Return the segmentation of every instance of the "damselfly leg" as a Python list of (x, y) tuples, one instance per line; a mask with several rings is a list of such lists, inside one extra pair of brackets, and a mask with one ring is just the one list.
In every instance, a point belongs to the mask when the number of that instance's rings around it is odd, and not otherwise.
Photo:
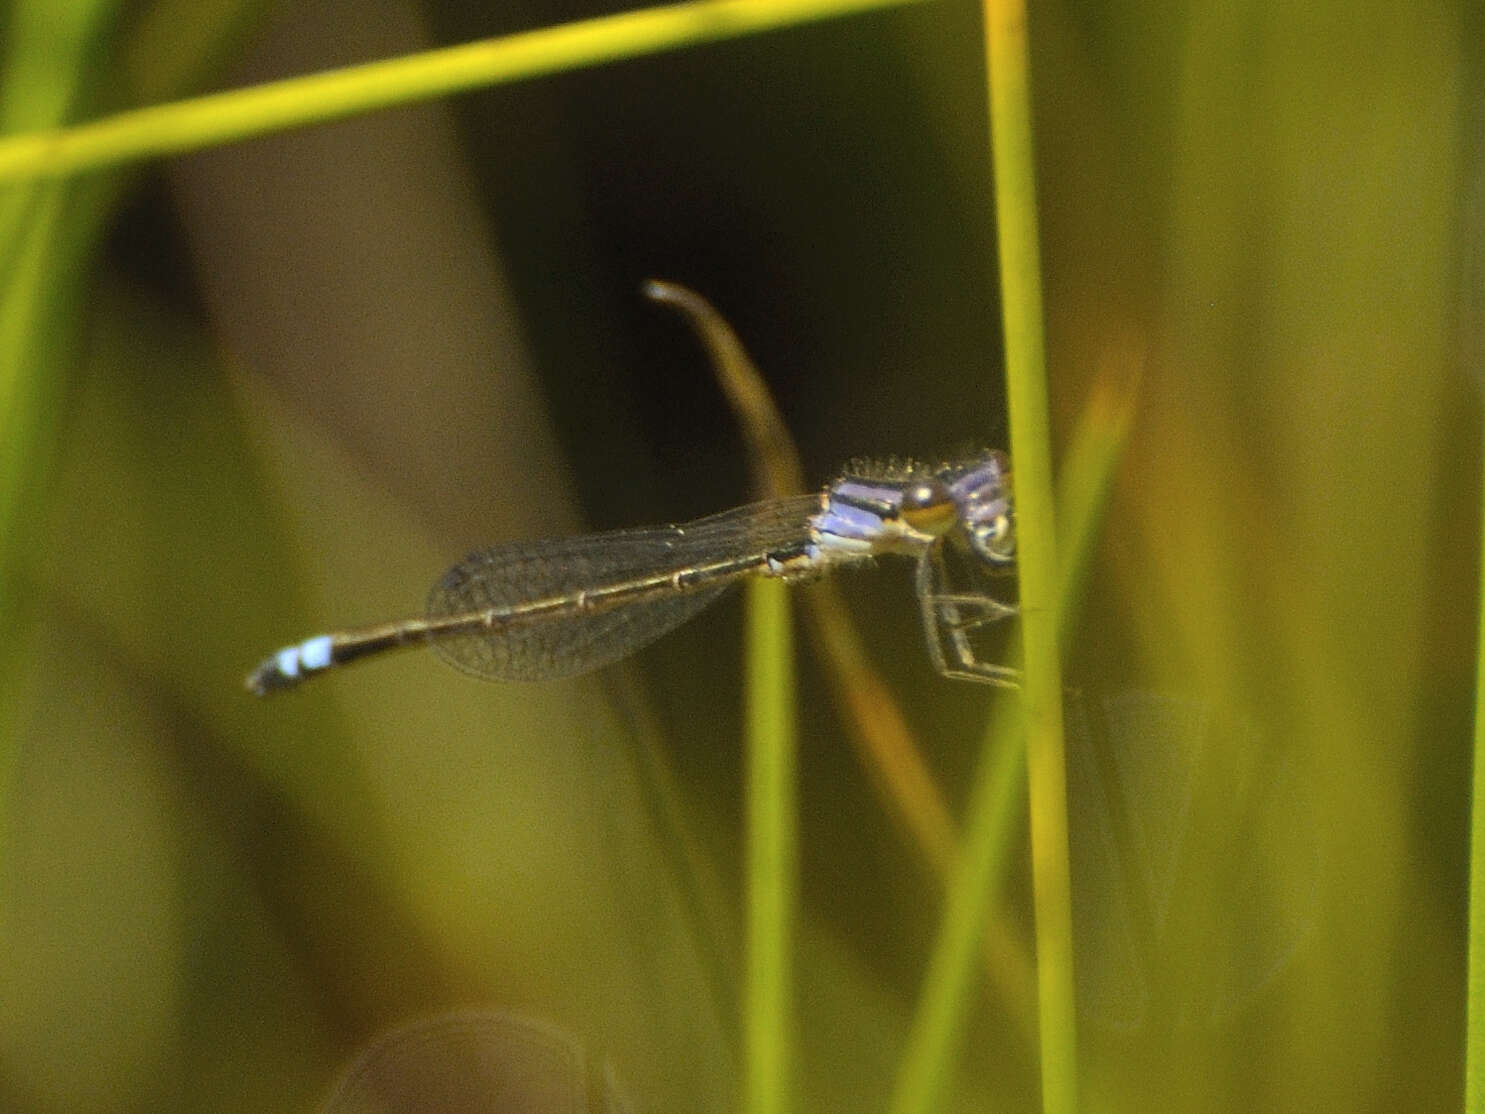
[(919, 557), (915, 578), (925, 639), (934, 668), (945, 678), (974, 681), (1014, 689), (1020, 686), (1020, 671), (984, 658), (975, 647), (973, 637), (985, 627), (1016, 615), (1017, 607), (992, 596), (984, 575), (970, 577), (974, 590), (957, 590), (944, 548), (952, 542), (940, 539)]

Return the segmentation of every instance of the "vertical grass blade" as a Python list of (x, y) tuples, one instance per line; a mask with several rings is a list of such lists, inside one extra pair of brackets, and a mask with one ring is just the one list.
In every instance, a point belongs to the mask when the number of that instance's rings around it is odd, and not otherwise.
[[(22, 597), (17, 570), (27, 546), (34, 544), (36, 511), (47, 478), (53, 430), (62, 389), (64, 352), (73, 322), (80, 268), (69, 266), (82, 239), (86, 213), (71, 183), (50, 183), (0, 189), (0, 634), (6, 646), (0, 653), (0, 863), (6, 860), (12, 768), (21, 728), (19, 694), (26, 681), (25, 631), (29, 623), (29, 601)], [(0, 51), (0, 131), (54, 127), (66, 120), (87, 86), (90, 56), (111, 29), (120, 7), (115, 0), (80, 0), (62, 5), (53, 0), (23, 0), (6, 5)]]
[(1046, 388), (1027, 43), (1027, 14), (1023, 0), (986, 0), (985, 16), (992, 152), (1012, 456), (1016, 470), (1020, 594), (1025, 674), (1023, 696), (1026, 736), (1037, 959), (1042, 1101), (1047, 1114), (1069, 1114), (1076, 1109), (1076, 1055), (1071, 900), (1062, 721), (1062, 688), (1058, 646), (1057, 572), (1049, 421)]
[(1477, 659), (1471, 816), (1470, 883), (1468, 929), (1467, 1019), (1465, 1073), (1465, 1110), (1471, 1114), (1485, 1113), (1485, 523), (1482, 523), (1480, 584), (1476, 599), (1479, 612), (1476, 651)]
[[(950, 876), (945, 912), (889, 1109), (895, 1114), (928, 1114), (939, 1109), (964, 1024), (985, 925), (1008, 867), (1016, 824), (1022, 815), (1025, 751), (1019, 703), (1011, 698), (997, 701), (972, 790), (965, 833)], [(1132, 385), (1103, 382), (1098, 386), (1069, 445), (1059, 489), (1066, 557), (1058, 582), (1058, 615), (1065, 635), (1072, 602), (1081, 588), (1107, 502), (1112, 476), (1123, 451), (1131, 424), (1134, 398)]]
[[(791, 968), (793, 912), (796, 894), (795, 717), (792, 622), (787, 593), (780, 582), (763, 581), (750, 585), (747, 594), (746, 696), (747, 776), (747, 886), (746, 969), (742, 1005), (745, 1073), (744, 1111), (774, 1113), (788, 1110), (791, 1085)], [(719, 384), (736, 417), (747, 445), (754, 498), (779, 498), (801, 493), (804, 484), (798, 452), (764, 380), (726, 319), (700, 294), (672, 281), (649, 280), (644, 287), (645, 296), (682, 312), (706, 349)]]
[(967, 1010), (969, 996), (976, 984), (972, 976), (992, 895), (1003, 878), (1021, 809), (1025, 749), (1016, 743), (1017, 726), (1014, 702), (1008, 699), (998, 701), (991, 732), (1001, 744), (983, 746), (959, 858), (950, 877), (942, 926), (924, 980), (924, 988), (889, 1108), (892, 1114), (930, 1114), (940, 1107)]
[(783, 1114), (790, 1109), (792, 1084), (791, 963), (796, 880), (795, 699), (792, 626), (787, 586), (775, 580), (760, 580), (748, 585), (746, 651), (747, 841), (746, 887), (747, 893), (746, 969), (743, 1000), (744, 1072), (743, 1110), (748, 1114)]

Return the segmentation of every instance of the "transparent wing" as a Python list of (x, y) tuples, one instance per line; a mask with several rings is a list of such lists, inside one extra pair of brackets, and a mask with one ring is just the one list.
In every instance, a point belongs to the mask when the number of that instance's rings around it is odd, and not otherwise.
[(721, 562), (733, 563), (712, 577), (699, 577), (680, 591), (665, 582), (600, 609), (568, 608), (528, 619), (515, 614), (483, 631), (438, 639), (436, 651), (453, 666), (483, 678), (501, 680), (540, 680), (574, 676), (620, 660), (688, 620), (742, 577), (756, 571), (771, 556), (797, 549), (809, 542), (809, 520), (820, 504), (816, 495), (749, 505), (679, 526), (624, 530), (537, 542), (510, 543), (478, 551), (449, 570), (431, 590), (426, 610), (430, 619), (480, 612), (523, 608), (535, 601), (561, 600)]
[(1327, 891), (1316, 797), (1302, 761), (1291, 746), (1242, 716), (1229, 716), (1197, 698), (1136, 689), (1097, 693), (1070, 692), (1065, 704), (1068, 751), (1069, 842), (1079, 1005), (1094, 1026), (1124, 1034), (1170, 1032), (1192, 1027), (1228, 1031), (1266, 993), (1283, 994), (1277, 983), (1313, 935)]

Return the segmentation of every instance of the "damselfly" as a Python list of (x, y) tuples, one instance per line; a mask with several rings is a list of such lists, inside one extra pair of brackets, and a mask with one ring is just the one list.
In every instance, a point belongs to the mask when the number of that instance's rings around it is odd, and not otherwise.
[(448, 571), (430, 592), (425, 617), (313, 637), (268, 657), (246, 678), (247, 687), (258, 695), (291, 687), (328, 668), (399, 647), (430, 645), (449, 663), (476, 676), (498, 680), (546, 680), (577, 675), (617, 661), (680, 625), (739, 581), (751, 575), (803, 581), (834, 567), (866, 563), (881, 554), (902, 554), (917, 559), (916, 590), (931, 660), (943, 676), (1014, 687), (1015, 671), (980, 659), (970, 637), (975, 630), (1015, 613), (1015, 605), (994, 595), (991, 582), (1014, 574), (1016, 555), (1010, 472), (1004, 453), (990, 450), (972, 459), (935, 467), (899, 462), (853, 465), (819, 494), (753, 504), (684, 524), (501, 545), (474, 553)]

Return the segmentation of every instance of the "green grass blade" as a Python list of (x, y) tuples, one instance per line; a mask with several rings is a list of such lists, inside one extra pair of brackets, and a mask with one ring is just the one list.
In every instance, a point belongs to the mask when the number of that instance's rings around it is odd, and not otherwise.
[(889, 1110), (894, 1114), (929, 1114), (939, 1108), (975, 981), (973, 975), (991, 895), (1004, 877), (1021, 812), (1025, 749), (1016, 742), (1018, 731), (1013, 700), (999, 700), (991, 728), (1001, 744), (984, 746), (970, 801), (969, 817), (958, 859), (950, 879), (943, 920), (924, 980), (924, 991), (917, 1010)]
[[(746, 1073), (744, 1110), (773, 1112), (788, 1110), (791, 1090), (791, 968), (793, 911), (796, 897), (795, 713), (792, 623), (788, 594), (781, 583), (765, 580), (748, 588), (747, 681), (748, 824), (746, 978), (742, 1008)], [(805, 490), (798, 451), (765, 381), (727, 320), (698, 292), (671, 281), (653, 279), (645, 283), (646, 296), (683, 314), (706, 350), (719, 385), (745, 438), (755, 498), (783, 498)]]
[(1021, 0), (987, 0), (985, 11), (992, 149), (1012, 457), (1016, 472), (1019, 578), (1025, 670), (1022, 704), (1025, 718), (1035, 920), (1043, 1110), (1052, 1114), (1069, 1114), (1077, 1108), (1071, 901), (1058, 627), (1057, 571), (1049, 417), (1046, 384), (1025, 7)]
[[(948, 888), (944, 918), (930, 962), (890, 1108), (893, 1114), (929, 1114), (939, 1108), (976, 978), (983, 929), (994, 898), (1006, 876), (1024, 798), (1025, 748), (1020, 706), (1013, 698), (997, 701), (971, 793), (966, 830)], [(1066, 634), (1107, 503), (1110, 482), (1127, 440), (1133, 412), (1133, 394), (1107, 382), (1096, 391), (1071, 439), (1064, 463), (1058, 503), (1067, 516), (1060, 520), (1066, 545), (1065, 560), (1058, 584), (1060, 621)]]
[(797, 866), (795, 763), (795, 689), (792, 624), (787, 586), (776, 580), (761, 580), (747, 586), (746, 744), (747, 748), (747, 912), (746, 967), (743, 1009), (745, 1083), (743, 1109), (748, 1114), (783, 1114), (791, 1107), (791, 963)]
[(566, 24), (130, 111), (77, 127), (19, 135), (0, 141), (0, 183), (64, 176), (139, 159), (174, 154), (466, 91), (903, 3), (910, 0), (698, 0)]
[[(1471, 1114), (1485, 1111), (1485, 606), (1480, 606), (1476, 649), (1477, 665), (1473, 761), (1474, 765), (1471, 804), (1470, 884), (1468, 930), (1467, 1026), (1465, 1056), (1465, 1110)], [(1485, 560), (1478, 571), (1481, 579), (1476, 601), (1485, 601)], [(1482, 534), (1482, 554), (1485, 554), (1485, 534)]]
[[(16, 570), (25, 547), (34, 541), (38, 494), (47, 472), (60, 391), (56, 369), (71, 326), (78, 270), (66, 267), (66, 250), (76, 232), (66, 226), (76, 198), (69, 186), (48, 183), (0, 191), (0, 632), (6, 647), (0, 654), (0, 788), (0, 863), (8, 862), (12, 770), (22, 727), (16, 717), (28, 669), (22, 633), (29, 623), (28, 600), (21, 597)], [(67, 118), (85, 85), (89, 59), (118, 16), (115, 0), (90, 0), (60, 4), (53, 0), (23, 0), (7, 7), (0, 73), (0, 130), (54, 126)]]
[[(1075, 1017), (1060, 666), (1057, 649), (1081, 586), (1110, 490), (1110, 481), (1131, 427), (1135, 379), (1101, 381), (1071, 442), (1064, 469), (1062, 499), (1067, 547), (1060, 570), (1056, 557), (1046, 393), (1023, 8), (991, 4), (987, 16), (996, 195), (1021, 564), (1020, 576), (1025, 665), (1024, 701), (998, 701), (973, 785), (964, 840), (890, 1108), (893, 1114), (928, 1114), (940, 1106), (967, 1011), (979, 943), (993, 896), (1005, 876), (1024, 784), (1031, 794), (1044, 1109), (1062, 1112), (1076, 1109)], [(1029, 752), (1028, 782), (1020, 779)]]

